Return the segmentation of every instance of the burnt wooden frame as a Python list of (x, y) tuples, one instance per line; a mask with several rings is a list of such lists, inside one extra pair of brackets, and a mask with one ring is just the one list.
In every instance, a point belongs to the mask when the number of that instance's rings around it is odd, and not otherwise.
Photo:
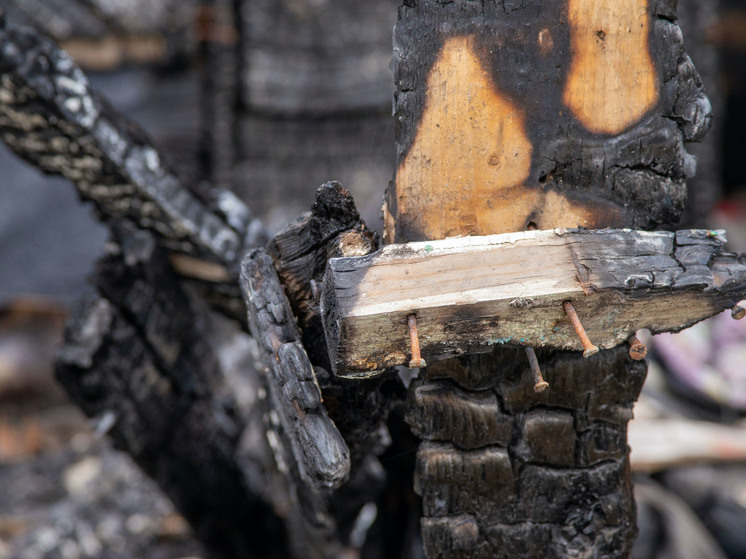
[[(142, 133), (107, 107), (68, 57), (47, 40), (0, 21), (1, 133), (10, 148), (45, 171), (68, 177), (114, 231), (111, 252), (99, 263), (94, 280), (99, 295), (85, 303), (70, 325), (57, 373), (78, 403), (92, 416), (116, 409), (112, 438), (163, 486), (211, 548), (228, 556), (325, 556), (349, 545), (355, 514), (377, 497), (382, 482), (378, 457), (386, 446), (385, 421), (389, 408), (403, 397), (384, 380), (351, 383), (329, 375), (317, 300), (329, 257), (364, 256), (377, 248), (377, 239), (362, 225), (349, 195), (332, 183), (320, 189), (314, 209), (270, 242), (267, 255), (254, 251), (241, 267), (243, 254), (266, 241), (261, 226), (242, 203), (223, 191), (208, 197), (184, 187)], [(603, 521), (610, 526), (604, 548), (593, 537), (558, 541), (611, 553), (627, 547), (635, 530), (621, 521), (631, 505), (626, 448), (626, 422), (644, 377), (644, 365), (629, 361), (625, 347), (615, 347), (583, 362), (568, 353), (539, 352), (545, 376), (555, 391), (535, 395), (522, 354), (514, 349), (471, 355), (428, 367), (423, 380), (412, 384), (407, 420), (424, 442), (417, 458), (415, 487), (425, 503), (425, 546), (431, 558), (451, 553), (473, 558), (497, 548), (537, 557), (556, 546), (556, 526), (583, 527), (582, 518), (567, 524), (566, 512), (596, 505), (580, 496), (568, 497), (577, 483), (601, 495)], [(680, 204), (680, 189), (689, 162), (680, 142), (647, 170), (634, 168), (635, 160), (657, 154), (620, 148), (610, 186), (617, 206), (634, 202), (635, 211), (626, 216), (596, 200), (591, 205), (622, 225), (651, 226), (669, 221)], [(671, 120), (648, 123), (639, 131), (659, 149), (669, 138), (657, 127), (690, 140), (702, 136), (709, 120), (705, 97), (679, 40), (672, 43), (679, 67), (664, 67), (676, 92)], [(254, 337), (261, 341), (255, 369), (228, 371), (216, 361), (208, 333), (216, 318), (205, 302), (244, 323), (245, 311), (238, 289), (241, 276)], [(723, 258), (740, 271), (741, 261), (719, 253), (719, 240), (697, 234), (680, 262), (696, 287), (710, 288)], [(553, 168), (532, 164), (531, 172), (541, 184), (591, 183), (599, 178), (596, 167), (578, 169), (557, 163), (570, 147), (557, 146)], [(453, 16), (458, 32), (475, 25), (453, 15), (464, 3), (424, 2), (417, 8), (437, 18)], [(397, 110), (422, 104), (423, 83), (398, 82)], [(405, 52), (416, 3), (404, 2), (396, 37), (399, 54)], [(669, 1), (651, 4), (662, 37), (673, 30), (674, 11)], [(400, 155), (405, 157), (414, 140), (413, 122), (401, 121)], [(242, 437), (267, 429), (270, 448), (251, 449)], [(664, 202), (631, 195), (660, 180)], [(331, 442), (318, 452), (302, 445), (316, 435)], [(319, 385), (335, 409), (331, 422), (319, 398)], [(264, 401), (252, 402), (239, 398), (247, 390), (265, 394)], [(435, 56), (443, 42), (432, 25), (428, 35), (438, 44), (425, 57)], [(741, 285), (719, 298), (719, 305), (731, 305)], [(615, 371), (599, 385), (595, 373), (598, 368)], [(582, 145), (594, 162), (602, 148)], [(281, 534), (283, 527), (292, 535), (291, 551)], [(394, 236), (417, 230), (405, 223)], [(397, 212), (389, 194), (388, 220)], [(461, 505), (480, 514), (453, 513)], [(525, 225), (542, 220), (545, 216), (532, 214)], [(551, 468), (558, 465), (569, 469), (556, 476)], [(643, 281), (625, 289), (648, 289)], [(583, 202), (582, 192), (567, 196)], [(400, 57), (396, 75), (403, 76)]]

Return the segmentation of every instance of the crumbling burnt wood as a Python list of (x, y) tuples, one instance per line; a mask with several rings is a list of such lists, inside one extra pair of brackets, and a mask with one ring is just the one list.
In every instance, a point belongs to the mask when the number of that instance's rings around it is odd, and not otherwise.
[(169, 263), (167, 255), (151, 234), (124, 226), (115, 242), (109, 244), (109, 253), (99, 261), (92, 280), (99, 294), (85, 301), (67, 327), (65, 343), (57, 360), (57, 377), (75, 402), (91, 417), (111, 418), (110, 434), (116, 447), (129, 453), (144, 471), (154, 478), (190, 522), (199, 538), (214, 552), (224, 557), (288, 557), (284, 524), (274, 511), (283, 509), (284, 480), (276, 471), (267, 445), (256, 445), (263, 441), (263, 402), (255, 397), (264, 384), (253, 370), (229, 371), (219, 361), (216, 353), (221, 342), (212, 335), (215, 325), (205, 304), (185, 290)]
[(284, 286), (303, 335), (303, 344), (314, 364), (329, 368), (325, 339), (318, 308), (321, 285), (329, 258), (345, 256), (363, 256), (378, 248), (378, 235), (367, 228), (361, 219), (350, 193), (334, 180), (319, 187), (312, 209), (278, 233), (268, 244), (267, 251), (272, 257), (279, 276)]
[(582, 346), (563, 309), (564, 301), (572, 301), (593, 344), (609, 349), (622, 343), (643, 327), (654, 333), (680, 330), (735, 305), (746, 296), (746, 269), (742, 258), (724, 251), (724, 233), (710, 230), (683, 230), (675, 233), (609, 229), (597, 231), (573, 230), (534, 231), (385, 246), (381, 251), (366, 257), (332, 259), (327, 270), (321, 306), (333, 369), (340, 376), (370, 377), (388, 367), (408, 364), (411, 351), (407, 329), (407, 316), (416, 314), (421, 352), (428, 362), (469, 352), (485, 351), (493, 345), (506, 343), (582, 351)]
[[(378, 247), (378, 237), (361, 220), (350, 193), (334, 180), (319, 187), (312, 209), (278, 233), (267, 246), (267, 252), (271, 257), (301, 331), (303, 346), (316, 372), (327, 410), (348, 445), (350, 453), (350, 480), (330, 495), (329, 508), (337, 524), (342, 541), (347, 541), (352, 535), (356, 520), (364, 509), (370, 511), (373, 504), (385, 498), (387, 505), (403, 500), (386, 477), (401, 477), (397, 462), (381, 463), (378, 458), (386, 449), (391, 439), (387, 426), (390, 409), (405, 398), (386, 374), (378, 379), (365, 382), (342, 379), (328, 373), (329, 363), (319, 311), (321, 284), (330, 257), (366, 255)], [(388, 534), (396, 533), (402, 527), (388, 525), (376, 527)], [(379, 514), (379, 523), (396, 522)]]
[(241, 283), (247, 308), (250, 329), (259, 346), (270, 405), (271, 430), (268, 434), (278, 467), (287, 477), (290, 490), (294, 495), (292, 502), (291, 522), (299, 532), (291, 545), (298, 557), (320, 558), (338, 555), (341, 542), (334, 519), (329, 512), (329, 498), (332, 490), (345, 482), (350, 474), (350, 456), (346, 443), (326, 412), (314, 369), (300, 341), (300, 334), (287, 299), (273, 266), (271, 258), (260, 248), (246, 256), (242, 265)]
[[(414, 432), (425, 440), (418, 454), (414, 485), (424, 500), (423, 536), (428, 557), (498, 558), (519, 557), (563, 557), (592, 550), (600, 557), (618, 557), (636, 531), (628, 516), (632, 506), (626, 440), (626, 426), (645, 377), (645, 363), (629, 361), (623, 346), (579, 362), (573, 354), (538, 352), (549, 389), (537, 395), (521, 350), (499, 350), (493, 354), (458, 358), (446, 367), (444, 362), (426, 368), (425, 378), (413, 382), (408, 419)], [(614, 370), (599, 380), (598, 370)], [(468, 369), (469, 380), (458, 374)]]
[[(416, 0), (402, 5), (394, 35), (395, 113), (397, 132), (397, 174), (386, 195), (384, 239), (389, 243), (435, 240), (453, 236), (486, 235), (534, 229), (627, 227), (650, 228), (672, 225), (682, 213), (686, 177), (694, 172), (694, 159), (686, 153), (683, 143), (703, 136), (710, 123), (710, 107), (676, 26), (675, 2), (652, 0), (525, 2)], [(566, 557), (568, 550), (580, 556), (628, 557), (635, 534), (635, 515), (629, 478), (625, 428), (628, 414), (586, 430), (588, 402), (609, 386), (607, 410), (622, 409), (635, 398), (639, 387), (624, 387), (623, 380), (634, 375), (641, 383), (645, 369), (620, 346), (584, 360), (579, 355), (539, 351), (539, 362), (550, 370), (547, 394), (535, 395), (517, 415), (506, 407), (501, 390), (494, 390), (499, 421), (483, 414), (492, 395), (474, 394), (466, 383), (478, 381), (477, 389), (491, 388), (487, 376), (502, 384), (522, 369), (528, 392), (534, 388), (525, 354), (508, 349), (438, 362), (427, 368), (410, 393), (410, 421), (424, 441), (418, 454), (418, 491), (424, 499), (423, 539), (427, 557)], [(481, 442), (462, 439), (457, 428), (447, 428), (429, 414), (453, 407), (448, 417), (486, 422), (487, 446), (466, 450)], [(590, 436), (609, 457), (598, 462), (575, 453)], [(589, 387), (579, 394), (568, 381), (576, 375), (592, 373)], [(513, 426), (510, 442), (502, 448), (499, 427), (506, 423)], [(564, 375), (551, 374), (552, 364), (562, 361)], [(435, 371), (449, 382), (431, 380)], [(475, 397), (473, 405), (457, 407)]]
[(88, 414), (114, 416), (113, 438), (161, 485), (195, 527), (197, 534), (217, 555), (229, 557), (290, 557), (288, 539), (293, 542), (295, 556), (305, 556), (309, 518), (320, 520), (300, 506), (290, 478), (279, 468), (266, 443), (265, 428), (273, 416), (260, 394), (268, 392), (262, 377), (249, 368), (241, 374), (220, 369), (216, 354), (220, 341), (210, 337), (210, 313), (188, 286), (197, 286), (202, 296), (245, 320), (246, 312), (240, 297), (237, 258), (265, 234), (243, 204), (228, 192), (220, 191), (201, 200), (173, 175), (138, 130), (115, 113), (90, 91), (85, 77), (62, 51), (30, 30), (21, 30), (4, 24), (0, 37), (3, 138), (21, 155), (45, 171), (59, 173), (73, 180), (84, 198), (95, 201), (98, 216), (115, 232), (110, 255), (100, 263), (94, 282), (101, 296), (82, 309), (79, 319), (69, 326), (67, 344), (61, 355), (58, 376), (70, 394)]

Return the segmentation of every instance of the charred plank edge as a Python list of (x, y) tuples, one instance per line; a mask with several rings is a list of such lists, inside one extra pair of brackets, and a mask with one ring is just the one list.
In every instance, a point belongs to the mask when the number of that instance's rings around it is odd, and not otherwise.
[(333, 422), (329, 419), (322, 401), (320, 389), (313, 368), (300, 341), (301, 336), (281, 284), (273, 267), (272, 260), (263, 250), (257, 249), (246, 256), (242, 264), (241, 284), (248, 313), (251, 333), (258, 342), (266, 369), (269, 388), (276, 403), (282, 426), (289, 439), (296, 465), (303, 480), (316, 489), (326, 489), (338, 487), (348, 478), (350, 467), (350, 455), (346, 444)]
[(50, 40), (31, 30), (0, 21), (0, 136), (14, 152), (46, 173), (60, 175), (74, 182), (79, 195), (95, 204), (98, 217), (106, 223), (124, 218), (151, 232), (170, 249), (211, 260), (232, 268), (253, 239), (260, 239), (252, 216), (241, 201), (232, 200), (232, 215), (224, 215), (219, 205), (214, 209), (189, 190), (172, 171), (164, 158), (138, 126), (120, 115), (92, 90), (88, 79), (70, 57)]

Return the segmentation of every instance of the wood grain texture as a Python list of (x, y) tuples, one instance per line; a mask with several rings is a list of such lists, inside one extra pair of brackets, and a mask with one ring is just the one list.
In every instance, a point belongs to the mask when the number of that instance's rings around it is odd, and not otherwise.
[(0, 17), (0, 137), (17, 155), (46, 173), (60, 175), (73, 182), (80, 197), (93, 203), (97, 217), (107, 224), (117, 220), (127, 220), (153, 233), (162, 245), (171, 251), (204, 260), (213, 265), (225, 268), (222, 277), (231, 276), (231, 282), (217, 281), (216, 291), (232, 287), (232, 297), (241, 297), (236, 288), (238, 263), (246, 248), (266, 241), (265, 231), (243, 202), (228, 192), (214, 191), (211, 196), (200, 193), (177, 176), (163, 156), (139, 127), (116, 112), (91, 87), (88, 79), (67, 53), (55, 46), (53, 42), (30, 29), (13, 26)]
[[(608, 43), (628, 51), (633, 42), (642, 50), (634, 53), (635, 69), (654, 75), (654, 95), (646, 88), (630, 91), (628, 78), (572, 63), (594, 59), (618, 66), (621, 54), (604, 51), (591, 19), (571, 25), (572, 12), (586, 2), (413, 0), (401, 6), (394, 36), (395, 113), (398, 170), (407, 167), (404, 181), (399, 174), (387, 192), (384, 210), (385, 241), (399, 243), (443, 239), (450, 230), (469, 235), (564, 227), (656, 229), (676, 223), (684, 207), (685, 179), (695, 171), (695, 159), (684, 149), (684, 142), (701, 138), (709, 127), (711, 109), (676, 26), (675, 1), (649, 0), (642, 11), (619, 13), (619, 22), (647, 18), (648, 32), (609, 37)], [(625, 346), (607, 349), (585, 360), (579, 354), (537, 348), (537, 355), (550, 387), (537, 395), (524, 350), (506, 344), (485, 353), (429, 362), (410, 391), (408, 421), (423, 441), (418, 457), (416, 489), (423, 499), (422, 537), (427, 558), (464, 558), (629, 557), (635, 534), (635, 512), (629, 476), (626, 424), (645, 375), (645, 364), (631, 361)], [(439, 134), (438, 125), (447, 124), (441, 102), (441, 115), (429, 114), (440, 94), (430, 88), (466, 92), (469, 86), (452, 87), (448, 80), (431, 80), (447, 57), (446, 48), (466, 43), (477, 82), (489, 85), (518, 117), (530, 148), (529, 172), (517, 185), (493, 192), (460, 189), (463, 183), (440, 159), (480, 169), (485, 165), (479, 149), (450, 153), (466, 145), (458, 133), (425, 154), (417, 151), (423, 137)], [(621, 325), (611, 311), (635, 304), (628, 294), (656, 290), (656, 282), (671, 292), (674, 281), (665, 274), (642, 277), (621, 289), (622, 298), (601, 303), (595, 310), (581, 308), (583, 301), (604, 295), (582, 293), (575, 302), (582, 320), (608, 320), (612, 327)], [(439, 318), (449, 323), (448, 342), (471, 320), (482, 329), (494, 328), (495, 313), (481, 313), (465, 304), (462, 314)], [(702, 278), (701, 248), (688, 248), (676, 268)], [(406, 325), (403, 321), (375, 334), (395, 337), (400, 345), (390, 352), (408, 353)], [(448, 107), (461, 110), (463, 129), (488, 119), (469, 119), (469, 99), (450, 97)], [(542, 308), (534, 308), (518, 287), (512, 312), (541, 317)], [(554, 327), (573, 335), (557, 308), (542, 334), (555, 335)], [(501, 142), (500, 129), (463, 132), (490, 139), (489, 147)], [(505, 423), (511, 425), (511, 441), (503, 447), (496, 435)], [(595, 270), (610, 254), (600, 245), (596, 261), (584, 263)], [(491, 417), (480, 403), (490, 399), (494, 393), (498, 404)], [(585, 270), (576, 266), (576, 288), (589, 281)], [(460, 285), (481, 279), (466, 267)], [(418, 320), (422, 344), (427, 345), (427, 320)], [(419, 171), (407, 168), (414, 153), (425, 167)], [(607, 6), (623, 6), (615, 1), (591, 6), (600, 13)], [(414, 300), (431, 287), (420, 280)], [(510, 154), (511, 142), (502, 140), (500, 153)], [(502, 216), (493, 220), (465, 217), (473, 214)], [(572, 93), (578, 106), (566, 104), (566, 90)], [(460, 351), (473, 351), (464, 336)], [(476, 256), (471, 264), (478, 270), (483, 264)], [(451, 420), (448, 425), (438, 419), (436, 412)], [(429, 172), (441, 164), (442, 176)], [(710, 262), (713, 277), (720, 263)], [(440, 198), (427, 195), (430, 189), (441, 193)], [(414, 285), (404, 280), (393, 289)], [(578, 88), (578, 76), (589, 78)], [(417, 182), (420, 173), (429, 180)]]
[(563, 94), (564, 102), (578, 119), (589, 131), (599, 134), (618, 134), (642, 118), (645, 113), (653, 108), (659, 97), (656, 70), (651, 54), (648, 39), (650, 28), (650, 17), (647, 0), (612, 0), (600, 3), (589, 0), (569, 0), (568, 5), (572, 58)]
[(485, 350), (493, 344), (515, 344), (580, 351), (582, 347), (562, 308), (563, 301), (572, 301), (592, 342), (602, 348), (611, 348), (626, 341), (638, 329), (647, 328), (654, 332), (677, 331), (730, 307), (746, 296), (746, 269), (741, 259), (723, 252), (723, 233), (703, 230), (671, 232), (647, 232), (627, 230), (578, 231), (552, 230), (391, 245), (370, 256), (331, 260), (325, 281), (321, 307), (332, 364), (337, 375), (366, 377), (391, 366), (406, 364), (410, 357), (407, 316), (416, 313), (422, 354), (428, 360)]

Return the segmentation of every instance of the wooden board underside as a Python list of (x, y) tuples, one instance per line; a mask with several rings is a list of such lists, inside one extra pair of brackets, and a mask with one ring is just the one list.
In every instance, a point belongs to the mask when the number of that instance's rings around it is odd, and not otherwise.
[(580, 351), (582, 347), (563, 310), (562, 302), (572, 301), (593, 343), (604, 349), (614, 347), (643, 327), (655, 332), (679, 330), (733, 305), (744, 296), (744, 266), (722, 250), (722, 233), (702, 231), (650, 232), (627, 230), (580, 231), (560, 229), (393, 245), (366, 257), (331, 259), (325, 280), (321, 308), (331, 360), (336, 373), (343, 376), (370, 376), (387, 367), (406, 364), (411, 356), (406, 316), (415, 312), (423, 357), (431, 360), (487, 350), (495, 344), (515, 344)]

